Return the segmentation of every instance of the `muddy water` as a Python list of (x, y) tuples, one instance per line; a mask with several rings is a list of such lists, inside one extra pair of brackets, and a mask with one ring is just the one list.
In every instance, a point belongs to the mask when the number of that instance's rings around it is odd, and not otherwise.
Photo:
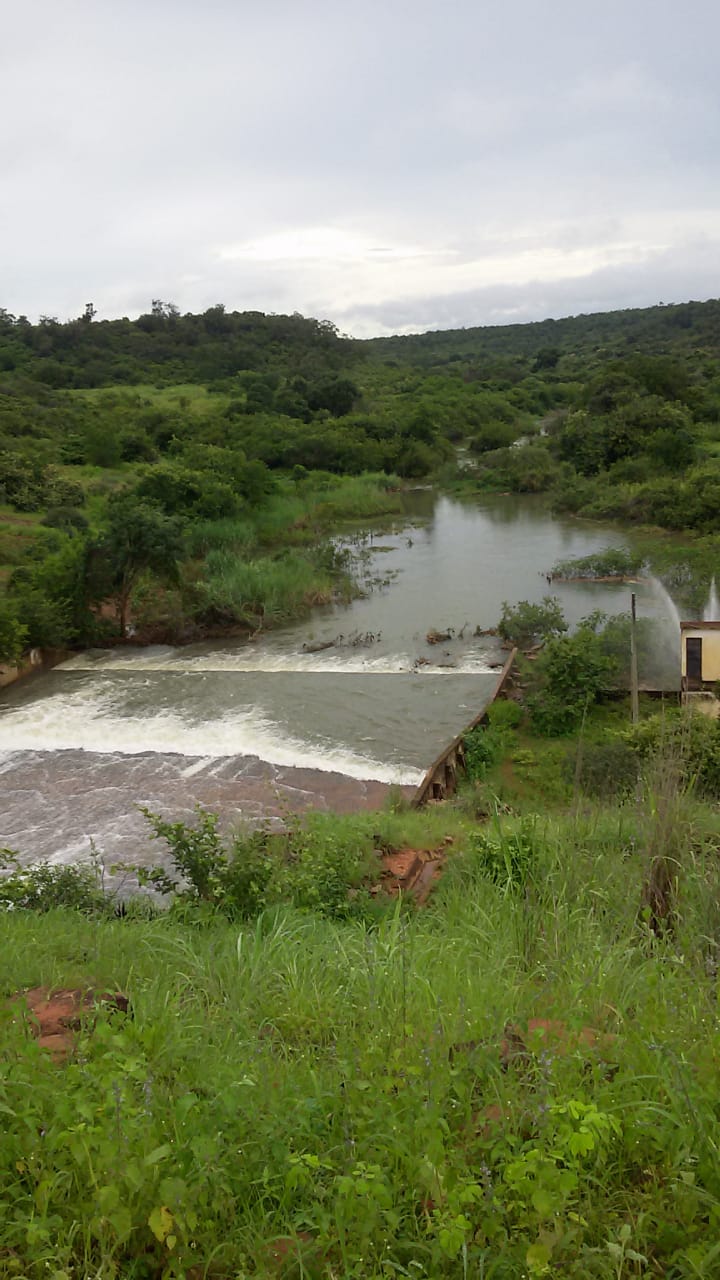
[[(363, 599), (317, 611), (312, 618), (253, 641), (85, 652), (51, 671), (4, 692), (0, 701), (0, 842), (30, 858), (79, 859), (94, 845), (110, 861), (155, 859), (137, 804), (174, 816), (190, 814), (196, 801), (219, 810), (229, 820), (277, 814), (310, 806), (346, 809), (379, 805), (391, 784), (412, 787), (444, 744), (483, 706), (493, 688), (501, 656), (492, 640), (473, 633), (496, 624), (504, 600), (539, 599), (550, 590), (545, 575), (556, 560), (626, 543), (619, 531), (551, 517), (541, 500), (498, 497), (464, 503), (423, 490), (407, 497), (407, 516), (391, 530), (365, 532), (366, 568), (376, 587)], [(571, 622), (598, 608), (614, 613), (628, 607), (628, 587), (552, 584)], [(676, 662), (677, 637), (666, 599), (651, 587), (638, 586), (639, 609), (658, 618), (659, 656)], [(453, 633), (443, 644), (427, 644), (429, 629)]]

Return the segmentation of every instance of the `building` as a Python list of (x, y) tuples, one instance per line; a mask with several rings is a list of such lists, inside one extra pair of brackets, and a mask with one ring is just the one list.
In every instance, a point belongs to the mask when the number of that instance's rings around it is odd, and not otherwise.
[(684, 692), (700, 691), (711, 689), (716, 683), (720, 683), (720, 621), (684, 621), (680, 623), (681, 633), (681, 665), (682, 687)]

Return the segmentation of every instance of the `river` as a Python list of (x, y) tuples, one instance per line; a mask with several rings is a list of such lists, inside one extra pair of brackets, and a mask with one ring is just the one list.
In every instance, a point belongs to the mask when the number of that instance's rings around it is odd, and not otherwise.
[[(318, 608), (310, 618), (250, 641), (87, 651), (0, 694), (0, 844), (18, 851), (25, 860), (77, 861), (94, 849), (106, 860), (157, 861), (158, 850), (150, 844), (138, 804), (173, 817), (188, 817), (197, 802), (219, 811), (227, 821), (277, 816), (312, 806), (345, 810), (382, 805), (390, 785), (411, 788), (441, 749), (482, 708), (493, 687), (502, 657), (494, 640), (473, 633), (497, 624), (503, 603), (557, 594), (571, 623), (597, 608), (616, 613), (629, 607), (629, 588), (618, 584), (548, 584), (545, 575), (556, 561), (630, 543), (632, 537), (615, 529), (551, 516), (542, 499), (492, 495), (466, 502), (421, 489), (406, 495), (406, 515), (391, 529), (366, 530), (365, 543), (373, 577), (387, 582), (349, 605)], [(679, 642), (669, 600), (653, 584), (637, 586), (639, 612), (658, 618), (659, 652), (665, 671), (677, 661)], [(454, 632), (446, 643), (430, 645), (425, 636), (432, 629)], [(645, 679), (662, 679), (661, 667)]]

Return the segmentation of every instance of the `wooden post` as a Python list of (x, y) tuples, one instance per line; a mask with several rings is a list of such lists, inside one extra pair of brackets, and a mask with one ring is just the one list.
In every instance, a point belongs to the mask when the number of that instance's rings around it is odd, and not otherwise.
[(639, 721), (639, 696), (636, 627), (636, 594), (631, 593), (631, 629), (630, 672), (631, 694), (631, 709), (632, 723), (636, 725)]

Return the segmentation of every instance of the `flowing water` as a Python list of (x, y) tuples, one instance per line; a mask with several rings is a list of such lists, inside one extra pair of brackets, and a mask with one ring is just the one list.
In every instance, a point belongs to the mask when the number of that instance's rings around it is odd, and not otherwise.
[[(546, 574), (556, 561), (628, 543), (617, 530), (551, 517), (541, 499), (497, 496), (462, 503), (429, 490), (407, 495), (407, 516), (395, 528), (365, 532), (367, 553), (374, 577), (386, 583), (353, 603), (317, 609), (312, 617), (252, 641), (205, 642), (184, 647), (120, 648), (85, 652), (0, 694), (0, 842), (30, 858), (76, 861), (94, 846), (108, 859), (156, 860), (138, 804), (177, 817), (188, 815), (196, 802), (218, 810), (228, 819), (279, 815), (308, 806), (348, 809), (381, 804), (389, 785), (414, 786), (442, 747), (486, 704), (503, 658), (494, 639), (473, 634), (498, 622), (503, 603), (557, 594), (571, 623), (598, 608), (610, 613), (628, 609), (630, 587), (612, 584), (548, 584)], [(637, 585), (638, 612), (657, 618), (666, 667), (640, 674), (645, 683), (660, 683), (678, 664), (672, 602), (655, 583)], [(431, 629), (453, 633), (446, 642), (430, 645), (425, 638)]]

